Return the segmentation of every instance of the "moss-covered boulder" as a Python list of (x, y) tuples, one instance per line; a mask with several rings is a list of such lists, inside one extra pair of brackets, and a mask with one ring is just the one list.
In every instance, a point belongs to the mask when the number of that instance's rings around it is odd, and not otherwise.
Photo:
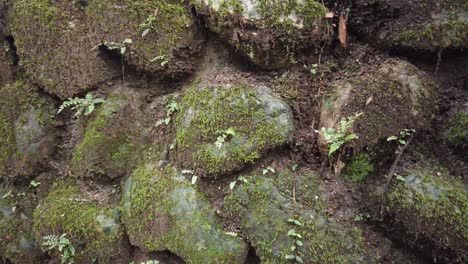
[(125, 59), (128, 64), (145, 73), (172, 78), (178, 78), (193, 71), (195, 66), (193, 58), (200, 49), (203, 39), (189, 10), (180, 1), (144, 0), (93, 0), (86, 6), (86, 12), (89, 17), (89, 28), (96, 37), (92, 39), (97, 43), (113, 42), (120, 43), (127, 38), (132, 40), (125, 53)]
[[(263, 263), (287, 263), (291, 257), (298, 261), (297, 256), (305, 263), (374, 263), (376, 258), (367, 255), (363, 238), (361, 232), (354, 228), (347, 228), (338, 225), (313, 208), (302, 208), (299, 204), (293, 205), (293, 200), (283, 196), (275, 185), (273, 180), (265, 177), (254, 176), (252, 177), (245, 177), (243, 183), (238, 184), (231, 193), (224, 199), (224, 207), (231, 215), (240, 217), (240, 226), (242, 233), (246, 235)], [(316, 209), (320, 209), (320, 203), (315, 203)]]
[(221, 85), (199, 84), (191, 87), (181, 101), (181, 108), (176, 120), (178, 153), (185, 166), (199, 169), (209, 175), (228, 172), (241, 168), (247, 163), (251, 163), (260, 157), (264, 152), (287, 142), (291, 139), (293, 128), (291, 111), (288, 105), (272, 92), (268, 87), (254, 87), (243, 84), (227, 84)]
[(107, 177), (112, 179), (120, 177), (131, 172), (132, 166), (135, 162), (137, 158), (136, 151), (140, 147), (138, 142), (139, 138), (137, 117), (130, 104), (129, 98), (122, 96), (111, 96), (96, 110), (88, 121), (83, 132), (83, 139), (76, 147), (73, 153), (71, 163), (72, 172), (77, 176), (82, 177)]
[(20, 0), (13, 2), (8, 14), (7, 20), (11, 34), (15, 39), (15, 43), (20, 61), (20, 65), (25, 71), (30, 80), (45, 90), (62, 98), (70, 97), (88, 88), (96, 85), (112, 77), (112, 73), (104, 61), (99, 58), (98, 51), (90, 51), (97, 43), (93, 42), (92, 36), (87, 35), (86, 22), (86, 15), (79, 1), (58, 1), (40, 0), (36, 1)]
[(461, 154), (465, 156), (468, 155), (468, 104), (465, 104), (462, 108), (451, 116), (447, 121), (443, 129), (442, 136), (443, 140), (450, 146), (456, 150), (459, 150)]
[(247, 253), (247, 245), (240, 239), (225, 232), (212, 207), (205, 197), (178, 172), (172, 166), (160, 169), (153, 165), (146, 164), (135, 170), (125, 183), (122, 205), (123, 209), (123, 220), (132, 245), (136, 246), (146, 251), (157, 251), (168, 250), (181, 257), (188, 263), (243, 263)]
[(382, 0), (354, 0), (350, 15), (351, 28), (367, 39), (373, 41), (378, 47), (421, 51), (421, 52), (430, 51), (435, 52), (446, 49), (462, 49), (467, 47), (468, 39), (468, 5), (466, 1), (462, 0), (445, 0), (436, 2), (429, 0), (416, 0), (404, 1)]
[[(432, 242), (436, 249), (455, 252), (452, 256), (453, 260), (460, 259), (467, 253), (468, 227), (468, 191), (467, 187), (460, 182), (450, 178), (443, 168), (432, 168), (426, 165), (420, 165), (408, 170), (404, 179), (391, 189), (388, 195), (388, 201), (387, 208), (394, 217), (398, 224), (403, 226), (408, 231), (409, 239), (409, 243), (418, 238), (424, 238)], [(439, 258), (444, 256), (434, 252), (434, 257)], [(448, 256), (451, 254), (443, 254)]]
[(40, 259), (42, 254), (33, 234), (32, 227), (33, 203), (29, 199), (24, 192), (18, 192), (11, 188), (1, 188), (0, 193), (0, 256), (14, 263), (40, 263)]
[[(120, 48), (126, 46), (125, 59), (126, 63), (143, 72), (176, 78), (193, 70), (192, 57), (198, 51), (200, 43), (197, 37), (197, 30), (193, 25), (193, 20), (189, 12), (180, 4), (161, 1), (140, 0), (134, 1), (130, 0), (120, 1), (109, 0), (83, 1), (58, 1), (40, 0), (36, 1), (20, 0), (14, 1), (8, 13), (7, 20), (11, 34), (14, 38), (20, 60), (20, 66), (24, 69), (31, 80), (45, 90), (62, 98), (71, 97), (85, 90), (96, 86), (121, 74), (121, 59), (112, 62), (112, 56), (105, 56), (100, 52), (106, 48), (115, 52), (115, 56), (120, 57)], [(139, 25), (145, 24), (152, 14), (154, 18), (147, 28), (152, 28), (146, 36), (142, 36), (145, 27)], [(125, 39), (131, 39), (132, 43), (123, 44)], [(105, 44), (102, 49), (96, 48), (101, 44)]]
[[(119, 221), (119, 210), (115, 207), (102, 200), (95, 200), (101, 198), (103, 193), (98, 197), (91, 192), (83, 191), (77, 183), (71, 180), (58, 180), (53, 185), (48, 195), (39, 205), (34, 212), (34, 224), (33, 226), (36, 239), (42, 244), (44, 241), (44, 236), (54, 235), (60, 237), (63, 233), (70, 240), (76, 251), (75, 263), (92, 263), (96, 261), (100, 263), (128, 263), (129, 249), (128, 243), (125, 237), (124, 230)], [(57, 251), (52, 251), (48, 252), (52, 257), (56, 258), (60, 257)]]
[(286, 1), (282, 0), (270, 1), (257, 0), (253, 1), (243, 0), (217, 0), (213, 1), (199, 0), (192, 0), (197, 12), (205, 17), (208, 28), (233, 46), (259, 67), (267, 69), (277, 69), (294, 63), (296, 52), (304, 48), (317, 47), (322, 43), (329, 42), (332, 36), (331, 22), (324, 17), (328, 11), (322, 3), (314, 0), (296, 1)]
[[(435, 86), (428, 76), (407, 61), (396, 59), (387, 59), (378, 64), (366, 69), (364, 73), (360, 75), (337, 81), (333, 83), (325, 98), (321, 111), (320, 128), (333, 128), (337, 131), (341, 131), (339, 123), (346, 118), (360, 116), (355, 119), (353, 126), (347, 132), (356, 134), (358, 138), (353, 141), (354, 150), (360, 150), (367, 146), (371, 147), (390, 136), (396, 136), (404, 129), (413, 129), (418, 130), (428, 128), (437, 106), (432, 102), (435, 98)], [(319, 145), (323, 153), (328, 153), (328, 147), (324, 135), (320, 132), (318, 140)]]
[(47, 166), (47, 159), (53, 149), (53, 145), (54, 139), (51, 115), (52, 113), (52, 102), (45, 97), (39, 95), (36, 88), (28, 83), (23, 81), (18, 81), (14, 83), (6, 85), (0, 88), (0, 176), (8, 174), (10, 177), (21, 176), (29, 176), (34, 172), (38, 172)]

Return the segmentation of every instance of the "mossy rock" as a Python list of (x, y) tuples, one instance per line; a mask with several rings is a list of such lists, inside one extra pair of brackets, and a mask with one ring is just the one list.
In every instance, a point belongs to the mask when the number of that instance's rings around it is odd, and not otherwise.
[[(54, 235), (59, 236), (66, 233), (76, 251), (75, 263), (92, 263), (97, 260), (100, 263), (128, 263), (128, 259), (130, 251), (128, 243), (126, 240), (123, 227), (119, 221), (120, 212), (117, 208), (101, 201), (96, 201), (94, 196), (83, 192), (78, 184), (72, 180), (57, 180), (52, 187), (48, 195), (39, 205), (34, 212), (34, 223), (33, 227), (36, 239), (42, 244), (44, 240), (44, 236)], [(58, 252), (50, 250), (49, 254), (55, 258), (59, 258)]]
[[(372, 1), (364, 0), (358, 0), (353, 2), (350, 15), (351, 21), (350, 20), (351, 27), (367, 39), (372, 41), (378, 46), (386, 48), (392, 48), (396, 50), (407, 50), (425, 52), (429, 51), (436, 52), (447, 49), (463, 49), (467, 47), (468, 39), (468, 5), (466, 1), (462, 0), (443, 0), (436, 3), (430, 0), (412, 0), (408, 1), (376, 0)], [(382, 23), (383, 20), (387, 22)]]
[(132, 244), (146, 251), (157, 251), (168, 250), (181, 257), (188, 263), (243, 263), (247, 253), (247, 245), (240, 239), (226, 233), (210, 204), (205, 197), (178, 172), (172, 167), (158, 168), (150, 163), (141, 166), (134, 171), (125, 184), (122, 203), (123, 211), (123, 221)]
[[(9, 42), (3, 40), (2, 38), (1, 29), (0, 30), (0, 87), (14, 81), (14, 74), (15, 70), (14, 63), (15, 62), (13, 49), (10, 44)], [(1, 11), (1, 7), (0, 8), (0, 13)], [(1, 5), (1, 1), (0, 4)]]
[(232, 84), (219, 85), (201, 84), (192, 86), (187, 92), (180, 103), (181, 109), (176, 119), (177, 139), (179, 156), (186, 167), (196, 168), (211, 176), (221, 173), (225, 173), (242, 168), (247, 163), (252, 163), (268, 150), (281, 145), (291, 140), (293, 129), (291, 108), (268, 88), (264, 87), (254, 87), (243, 84)]
[[(375, 257), (367, 254), (361, 231), (355, 228), (347, 228), (339, 225), (324, 216), (320, 211), (313, 208), (302, 208), (299, 204), (294, 208), (293, 201), (282, 195), (271, 179), (259, 176), (245, 177), (244, 182), (237, 185), (232, 192), (224, 199), (224, 207), (228, 213), (234, 216), (239, 216), (241, 220), (240, 225), (241, 230), (249, 239), (263, 263), (288, 263), (287, 257), (291, 255), (300, 257), (304, 263), (375, 263)], [(302, 237), (298, 238), (288, 234), (293, 230)], [(290, 219), (299, 220), (298, 224), (291, 223)], [(302, 242), (302, 246), (298, 245), (298, 240)], [(291, 250), (292, 245), (295, 249)]]
[(468, 105), (464, 105), (464, 109), (459, 110), (457, 113), (450, 117), (446, 124), (442, 133), (442, 137), (448, 145), (456, 150), (460, 150), (461, 155), (468, 155), (467, 148), (468, 150)]
[(434, 168), (427, 165), (419, 165), (408, 170), (404, 179), (391, 189), (388, 195), (388, 200), (387, 209), (391, 212), (398, 224), (404, 226), (413, 237), (424, 237), (430, 241), (440, 250), (451, 250), (457, 252), (459, 257), (466, 256), (467, 249), (466, 242), (468, 239), (468, 207), (468, 189), (464, 184), (451, 178), (443, 168)]
[(7, 16), (7, 20), (11, 34), (14, 38), (20, 60), (20, 67), (24, 69), (29, 79), (46, 91), (62, 98), (70, 97), (111, 78), (115, 75), (98, 55), (98, 50), (90, 51), (97, 43), (92, 43), (92, 35), (88, 35), (88, 30), (86, 25), (87, 17), (79, 1), (58, 1), (40, 0), (36, 1), (22, 0), (13, 1)]
[[(91, 0), (86, 7), (86, 13), (89, 17), (89, 27), (93, 34), (93, 41), (97, 43), (112, 42), (121, 43), (126, 39), (131, 39), (133, 43), (128, 46), (124, 56), (127, 63), (140, 71), (150, 74), (172, 78), (178, 78), (192, 72), (194, 68), (194, 57), (201, 47), (202, 37), (189, 10), (178, 1), (146, 0)], [(154, 19), (152, 25), (142, 26), (150, 17)], [(147, 34), (143, 36), (145, 29), (149, 30)]]
[(52, 102), (46, 98), (38, 94), (35, 87), (24, 81), (17, 81), (17, 82), (0, 87), (0, 175), (7, 174), (11, 177), (24, 176), (29, 176), (47, 165), (47, 158), (53, 150), (54, 139), (51, 115), (52, 113)]
[(130, 173), (137, 159), (137, 149), (139, 149), (139, 143), (138, 124), (135, 120), (135, 112), (131, 106), (129, 99), (123, 96), (110, 96), (93, 114), (87, 122), (83, 135), (83, 140), (76, 147), (72, 156), (71, 165), (72, 171), (76, 176), (83, 177), (107, 177), (111, 179), (117, 178)]
[(297, 1), (291, 1), (279, 0), (271, 1), (257, 0), (253, 1), (241, 0), (217, 0), (213, 1), (199, 0), (193, 0), (192, 3), (195, 7), (197, 12), (205, 17), (208, 28), (237, 49), (259, 67), (267, 69), (278, 69), (295, 62), (295, 53), (303, 48), (317, 47), (332, 40), (331, 20), (326, 20), (325, 15), (329, 10), (318, 1), (313, 0)]
[(34, 236), (32, 229), (32, 221), (33, 209), (32, 202), (22, 195), (10, 188), (5, 188), (0, 191), (0, 255), (14, 263), (40, 263), (41, 256), (42, 254)]
[[(407, 61), (396, 59), (387, 59), (377, 65), (372, 65), (364, 74), (334, 82), (326, 95), (321, 110), (320, 127), (339, 129), (339, 120), (361, 114), (347, 133), (354, 133), (359, 137), (352, 141), (352, 147), (358, 152), (365, 147), (373, 147), (381, 140), (391, 136), (396, 136), (404, 129), (413, 129), (417, 131), (429, 127), (437, 106), (432, 102), (436, 99), (435, 85), (430, 78)], [(323, 154), (328, 153), (328, 147), (324, 137), (320, 132), (318, 140), (319, 146)]]

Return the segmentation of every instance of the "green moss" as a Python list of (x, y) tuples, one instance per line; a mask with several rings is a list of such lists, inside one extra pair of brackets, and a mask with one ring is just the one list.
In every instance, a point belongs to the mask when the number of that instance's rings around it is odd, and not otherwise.
[(462, 148), (468, 144), (468, 113), (462, 111), (450, 120), (446, 126), (445, 130), (443, 133), (443, 138), (451, 145), (457, 148)]
[(400, 183), (389, 193), (388, 200), (389, 209), (396, 215), (397, 219), (401, 221), (413, 232), (427, 237), (450, 247), (455, 247), (463, 245), (468, 238), (468, 224), (466, 220), (468, 217), (468, 193), (467, 189), (463, 184), (453, 180), (444, 179), (447, 173), (436, 170), (440, 176), (436, 176), (435, 171), (424, 167), (417, 167), (411, 171), (409, 175), (405, 178), (405, 182)]
[(0, 176), (4, 172), (10, 160), (16, 152), (16, 147), (14, 135), (14, 128), (9, 119), (0, 111)]
[(356, 155), (350, 163), (346, 165), (341, 176), (345, 179), (349, 181), (356, 182), (360, 182), (364, 180), (368, 174), (372, 172), (374, 169), (373, 165), (370, 162), (370, 158), (369, 154), (363, 153)]
[(131, 240), (139, 246), (149, 251), (158, 251), (167, 249), (182, 257), (189, 263), (235, 263), (242, 260), (246, 252), (246, 247), (239, 239), (225, 235), (220, 225), (215, 219), (214, 211), (206, 200), (192, 185), (182, 178), (174, 168), (170, 167), (159, 169), (150, 165), (138, 167), (126, 183), (122, 205), (124, 209), (123, 220)]
[[(177, 135), (177, 142), (181, 152), (186, 153), (192, 153), (192, 159), (209, 173), (215, 173), (228, 171), (241, 164), (252, 162), (260, 156), (262, 150), (281, 144), (287, 140), (287, 133), (288, 127), (280, 127), (266, 117), (266, 113), (258, 98), (258, 92), (252, 87), (244, 85), (233, 85), (232, 87), (210, 86), (200, 90), (193, 86), (186, 94), (181, 103), (181, 109), (176, 119)], [(221, 147), (214, 146), (218, 137), (230, 128), (235, 131), (235, 135), (226, 140)]]
[(85, 129), (83, 141), (76, 147), (71, 163), (73, 171), (81, 175), (85, 176), (89, 173), (96, 173), (100, 175), (106, 175), (111, 176), (115, 173), (121, 173), (128, 170), (135, 158), (135, 153), (136, 147), (133, 143), (127, 127), (121, 127), (116, 131), (113, 125), (112, 121), (119, 117), (115, 116), (128, 104), (128, 100), (120, 97), (110, 97), (107, 100), (95, 114), (89, 122)]
[[(143, 0), (136, 1), (130, 0), (119, 1), (115, 0), (94, 0), (89, 3), (86, 8), (86, 14), (92, 18), (91, 23), (95, 25), (96, 30), (107, 37), (106, 41), (122, 42), (125, 38), (129, 38), (133, 40), (131, 48), (135, 55), (125, 54), (130, 63), (134, 63), (147, 70), (153, 67), (160, 67), (160, 63), (149, 61), (158, 56), (164, 57), (171, 63), (173, 52), (177, 45), (188, 36), (187, 29), (192, 23), (192, 18), (186, 7), (174, 2)], [(139, 26), (151, 15), (154, 15), (156, 9), (157, 11), (156, 19), (154, 23), (155, 26), (145, 37), (141, 36), (144, 29)], [(123, 9), (126, 13), (120, 13)]]
[(468, 39), (468, 34), (466, 33), (468, 29), (468, 22), (466, 12), (459, 10), (443, 10), (438, 18), (430, 18), (429, 23), (414, 24), (410, 24), (392, 34), (390, 38), (397, 44), (408, 47), (414, 47), (420, 45), (426, 46), (429, 50), (438, 49), (455, 48), (462, 47)]
[[(303, 247), (297, 247), (294, 254), (302, 257), (305, 263), (373, 263), (375, 259), (365, 257), (364, 243), (361, 232), (356, 229), (347, 229), (338, 226), (317, 211), (300, 209), (300, 204), (293, 210), (289, 200), (279, 194), (272, 180), (266, 177), (248, 177), (247, 181), (237, 186), (232, 193), (225, 198), (224, 207), (230, 214), (241, 217), (241, 230), (248, 235), (253, 247), (263, 263), (286, 263), (285, 256), (292, 253), (290, 247), (294, 245), (295, 239), (287, 234), (289, 230), (293, 229), (302, 236)], [(293, 225), (287, 221), (291, 218), (299, 220), (304, 226)]]
[(15, 263), (35, 263), (38, 252), (37, 245), (32, 232), (31, 223), (32, 208), (33, 206), (31, 200), (26, 201), (20, 201), (25, 198), (13, 192), (8, 195), (0, 190), (0, 251), (3, 257), (6, 258)]
[(79, 186), (74, 182), (70, 180), (64, 181), (59, 179), (54, 185), (48, 195), (37, 208), (34, 213), (34, 230), (38, 241), (43, 241), (43, 237), (49, 235), (55, 235), (59, 236), (65, 232), (77, 251), (76, 262), (81, 263), (90, 263), (96, 259), (105, 262), (110, 260), (114, 255), (119, 254), (119, 247), (123, 238), (123, 230), (115, 219), (118, 219), (118, 212), (114, 207), (106, 205), (99, 204), (93, 201), (88, 197), (81, 193)]

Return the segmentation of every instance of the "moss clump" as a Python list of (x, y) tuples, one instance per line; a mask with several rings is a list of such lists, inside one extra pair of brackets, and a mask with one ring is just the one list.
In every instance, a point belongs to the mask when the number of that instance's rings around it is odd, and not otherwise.
[(346, 165), (341, 176), (345, 179), (349, 181), (356, 182), (360, 182), (364, 180), (368, 174), (372, 172), (374, 169), (373, 165), (370, 162), (370, 158), (369, 154), (363, 153), (356, 155), (350, 163)]
[[(250, 163), (259, 157), (266, 150), (282, 144), (289, 140), (292, 130), (292, 122), (289, 107), (277, 98), (273, 96), (269, 90), (260, 91), (246, 85), (233, 85), (231, 86), (208, 86), (201, 89), (193, 87), (187, 92), (181, 103), (181, 109), (176, 119), (177, 135), (177, 141), (181, 155), (192, 155), (188, 158), (192, 163), (210, 174), (223, 173), (241, 167), (246, 163)], [(220, 146), (218, 137), (222, 137), (230, 130), (235, 132), (223, 138)], [(269, 108), (265, 106), (269, 103)]]
[(129, 131), (132, 123), (121, 123), (129, 120), (127, 116), (124, 121), (120, 120), (124, 109), (128, 104), (128, 100), (120, 97), (110, 97), (107, 100), (89, 121), (84, 132), (84, 139), (76, 148), (73, 155), (71, 163), (72, 169), (77, 175), (86, 177), (92, 175), (107, 176), (111, 178), (119, 177), (131, 170), (131, 166), (136, 159), (135, 152), (137, 148), (134, 143)]
[[(132, 39), (132, 44), (128, 46), (131, 52), (126, 52), (124, 56), (128, 63), (145, 72), (171, 75), (178, 71), (184, 72), (189, 70), (175, 64), (182, 59), (190, 65), (190, 55), (177, 56), (178, 49), (194, 45), (193, 41), (198, 30), (193, 25), (193, 20), (191, 15), (185, 6), (175, 2), (158, 1), (148, 0), (126, 0), (122, 1), (118, 0), (92, 0), (86, 7), (86, 13), (89, 18), (90, 27), (96, 32), (97, 36), (95, 40), (97, 44), (104, 41), (121, 43), (126, 38)], [(142, 36), (142, 32), (146, 29), (142, 26), (151, 15), (154, 20), (152, 23), (153, 26), (145, 36)], [(193, 52), (198, 49), (195, 48), (188, 52)]]
[(396, 218), (413, 233), (418, 236), (423, 236), (434, 241), (438, 245), (442, 247), (448, 247), (457, 250), (463, 248), (468, 238), (468, 224), (466, 220), (468, 217), (468, 193), (467, 189), (463, 184), (453, 180), (445, 180), (446, 175), (436, 176), (436, 174), (432, 169), (422, 166), (411, 170), (405, 178), (405, 181), (398, 184), (388, 195), (388, 206), (390, 211), (394, 213)]
[(92, 200), (81, 192), (80, 188), (74, 181), (68, 180), (59, 180), (53, 185), (49, 194), (34, 211), (34, 230), (37, 240), (42, 242), (44, 236), (51, 235), (55, 235), (59, 236), (65, 233), (70, 240), (77, 251), (75, 259), (76, 263), (91, 263), (96, 259), (101, 263), (111, 263), (114, 258), (127, 254), (122, 246), (124, 243), (124, 233), (123, 229), (118, 222), (119, 212), (112, 206), (100, 204)]
[(468, 112), (462, 111), (449, 120), (448, 124), (447, 124), (443, 133), (443, 138), (452, 146), (458, 149), (462, 149), (468, 146)]
[[(34, 132), (41, 130), (50, 125), (51, 121), (45, 99), (39, 96), (31, 85), (25, 81), (19, 80), (14, 83), (6, 85), (0, 88), (0, 176), (7, 168), (11, 160), (16, 159), (23, 158), (22, 162), (15, 165), (21, 166), (20, 163), (25, 164), (32, 160), (37, 159), (32, 152), (29, 156), (25, 153), (25, 148), (34, 140), (38, 138)], [(33, 117), (33, 123), (38, 123), (36, 128), (27, 127), (29, 110), (35, 113)], [(22, 156), (27, 155), (27, 157)]]
[(9, 162), (13, 156), (16, 152), (16, 148), (14, 134), (14, 128), (9, 119), (0, 111), (0, 176), (4, 172)]
[(410, 48), (423, 48), (434, 51), (437, 50), (451, 48), (463, 48), (468, 40), (468, 22), (466, 13), (459, 10), (452, 11), (444, 10), (436, 18), (432, 18), (428, 21), (424, 21), (424, 23), (412, 23), (401, 29), (393, 33), (389, 38), (389, 42), (395, 42), (392, 44)]
[(122, 205), (124, 211), (123, 220), (132, 243), (149, 251), (169, 250), (185, 259), (189, 263), (241, 263), (245, 258), (247, 251), (247, 247), (240, 239), (225, 234), (215, 215), (213, 209), (204, 197), (173, 168), (169, 167), (159, 169), (152, 165), (144, 165), (135, 170), (126, 183), (124, 193)]
[[(287, 263), (286, 255), (293, 254), (301, 257), (305, 263), (375, 263), (374, 257), (367, 257), (364, 248), (364, 242), (360, 231), (356, 229), (347, 229), (339, 226), (323, 216), (319, 211), (302, 209), (300, 205), (293, 209), (292, 201), (282, 196), (269, 178), (255, 176), (247, 178), (246, 182), (235, 188), (233, 192), (225, 198), (224, 207), (230, 214), (241, 217), (241, 229), (249, 238), (258, 255), (263, 263)], [(295, 251), (291, 253), (291, 247), (295, 242), (294, 237), (287, 235), (290, 229), (293, 229), (302, 236), (303, 247), (297, 246)], [(287, 221), (291, 218), (299, 220), (304, 226), (293, 225)]]
[(6, 191), (0, 190), (0, 250), (1, 254), (4, 258), (8, 259), (14, 263), (38, 263), (38, 258), (40, 254), (33, 234), (31, 225), (32, 219), (32, 209), (31, 200), (25, 201), (20, 201), (25, 198), (21, 195), (17, 195), (9, 190), (10, 194), (8, 196)]

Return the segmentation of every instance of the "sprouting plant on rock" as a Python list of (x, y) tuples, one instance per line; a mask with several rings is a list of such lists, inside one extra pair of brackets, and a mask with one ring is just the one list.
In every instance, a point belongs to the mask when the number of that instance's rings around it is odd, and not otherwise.
[(179, 106), (177, 102), (175, 100), (171, 100), (166, 106), (166, 118), (158, 120), (156, 124), (157, 127), (164, 124), (165, 126), (169, 125), (172, 119), (173, 114), (179, 110)]
[(149, 61), (151, 62), (158, 61), (161, 67), (164, 67), (169, 61), (166, 56), (167, 55), (159, 55)]
[(83, 98), (74, 97), (76, 98), (69, 98), (65, 101), (63, 103), (59, 108), (57, 114), (61, 113), (65, 108), (71, 107), (71, 109), (76, 111), (74, 115), (74, 117), (82, 115), (86, 116), (90, 114), (94, 111), (96, 103), (97, 104), (104, 103), (105, 101), (104, 99), (100, 98), (93, 98), (93, 96), (91, 93), (87, 93), (85, 97)]
[(397, 136), (391, 136), (387, 138), (387, 141), (398, 141), (399, 144), (404, 145), (406, 144), (406, 140), (405, 139), (409, 136), (416, 132), (414, 129), (402, 129)]
[[(302, 235), (299, 233), (293, 228), (288, 231), (287, 236), (293, 237), (294, 238), (294, 242), (292, 246), (290, 247), (291, 253), (286, 255), (285, 258), (288, 260), (293, 261), (299, 263), (304, 263), (302, 258), (299, 255), (297, 251), (298, 251), (298, 247), (302, 247), (303, 245), (302, 239)], [(299, 220), (292, 218), (288, 219), (287, 222), (297, 227), (302, 227), (303, 225)]]
[(215, 144), (218, 149), (220, 149), (226, 141), (227, 140), (230, 138), (234, 137), (236, 134), (235, 130), (232, 128), (228, 128), (227, 130), (219, 132), (220, 136), (218, 136), (216, 141)]
[(142, 33), (142, 37), (144, 37), (152, 30), (156, 31), (155, 22), (156, 24), (156, 18), (159, 12), (159, 8), (154, 11), (154, 14), (150, 14), (146, 19), (144, 22), (139, 25), (141, 29), (143, 29)]
[(338, 128), (326, 128), (322, 127), (321, 132), (325, 139), (327, 143), (329, 149), (328, 156), (330, 156), (342, 147), (346, 143), (359, 137), (355, 134), (348, 131), (352, 128), (355, 121), (358, 117), (362, 115), (362, 112), (354, 116), (350, 116), (346, 118), (342, 118), (339, 122)]
[(56, 249), (61, 253), (61, 263), (64, 264), (73, 264), (74, 262), (75, 253), (75, 249), (74, 247), (68, 238), (65, 238), (67, 234), (63, 234), (59, 237), (55, 235), (51, 235), (43, 237), (44, 241), (42, 245), (48, 247), (47, 250), (48, 251)]

